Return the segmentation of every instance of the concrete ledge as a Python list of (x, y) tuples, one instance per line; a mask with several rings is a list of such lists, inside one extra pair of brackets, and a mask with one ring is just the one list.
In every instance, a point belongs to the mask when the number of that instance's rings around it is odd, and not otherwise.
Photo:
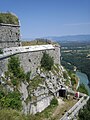
[(0, 26), (7, 26), (16, 27), (20, 27), (20, 25), (10, 24), (0, 23)]

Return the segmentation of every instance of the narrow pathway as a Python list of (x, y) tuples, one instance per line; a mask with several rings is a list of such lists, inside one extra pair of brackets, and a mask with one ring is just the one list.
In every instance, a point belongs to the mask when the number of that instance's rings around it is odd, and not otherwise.
[(76, 117), (78, 113), (81, 108), (83, 108), (83, 107), (87, 102), (89, 100), (89, 96), (86, 95), (82, 96), (82, 98), (67, 112), (65, 114), (60, 120), (73, 120), (71, 119), (75, 118), (75, 115)]
[(59, 114), (60, 112), (61, 107), (62, 108), (65, 103), (61, 98), (57, 98), (58, 102), (58, 105), (55, 111), (52, 116), (52, 118)]

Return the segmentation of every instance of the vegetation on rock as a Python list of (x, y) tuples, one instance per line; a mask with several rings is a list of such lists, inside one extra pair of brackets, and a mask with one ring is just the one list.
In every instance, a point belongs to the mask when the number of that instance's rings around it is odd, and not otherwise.
[(12, 56), (8, 61), (8, 71), (5, 72), (5, 77), (1, 77), (4, 79), (1, 79), (5, 82), (6, 86), (10, 86), (8, 87), (12, 89), (13, 90), (9, 90), (7, 87), (3, 87), (3, 85), (0, 85), (0, 106), (1, 110), (3, 108), (10, 108), (14, 109), (21, 110), (22, 106), (21, 97), (21, 95), (18, 90), (18, 86), (23, 79), (25, 78), (25, 74), (23, 70), (20, 65), (20, 62), (18, 57)]
[(26, 80), (29, 84), (30, 79), (31, 71), (28, 71), (26, 74)]
[(43, 83), (44, 79), (45, 78), (42, 78), (38, 75), (36, 76), (30, 81), (30, 85), (32, 90), (37, 88), (39, 85), (39, 84)]
[(54, 97), (51, 101), (50, 105), (51, 104), (53, 106), (57, 106), (58, 104), (58, 100)]
[(63, 75), (64, 79), (68, 79), (68, 75), (66, 71), (63, 71)]
[(18, 57), (13, 56), (9, 59), (8, 64), (8, 71), (12, 73), (14, 77), (24, 79), (25, 77), (25, 75), (23, 69), (20, 65), (20, 62)]
[(52, 66), (54, 65), (54, 61), (52, 57), (50, 55), (49, 57), (49, 53), (48, 55), (45, 51), (43, 54), (43, 56), (41, 60), (41, 67), (45, 68), (45, 70), (51, 70)]
[(0, 13), (0, 23), (11, 24), (19, 25), (19, 23), (18, 18), (14, 15), (8, 12), (9, 13)]
[(76, 88), (78, 83), (78, 78), (73, 71), (67, 70), (65, 71), (63, 71), (63, 76), (65, 80), (66, 78), (66, 85), (70, 85), (68, 84), (70, 80), (73, 90), (77, 89)]
[(4, 93), (1, 89), (0, 91), (0, 107), (1, 109), (6, 108), (10, 108), (14, 109), (21, 110), (22, 106), (21, 99), (20, 100), (21, 96), (20, 93), (16, 91), (10, 92), (6, 93), (8, 94)]

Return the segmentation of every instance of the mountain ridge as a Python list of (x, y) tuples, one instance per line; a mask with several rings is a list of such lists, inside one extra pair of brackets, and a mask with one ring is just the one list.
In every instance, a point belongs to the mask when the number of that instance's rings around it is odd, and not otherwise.
[[(90, 34), (86, 34), (86, 35), (46, 36), (46, 37), (40, 37), (40, 38), (38, 38), (38, 39), (49, 39), (49, 40), (57, 41), (58, 42), (59, 41), (60, 42), (60, 41), (80, 41), (83, 42), (84, 41), (85, 42), (85, 41), (90, 41)], [(22, 38), (22, 41), (31, 41), (31, 40), (35, 40), (35, 38)], [(37, 39), (37, 38), (36, 39)]]
[(90, 35), (89, 34), (87, 35), (74, 35), (60, 36), (50, 36), (44, 38), (50, 39), (56, 41), (90, 41)]

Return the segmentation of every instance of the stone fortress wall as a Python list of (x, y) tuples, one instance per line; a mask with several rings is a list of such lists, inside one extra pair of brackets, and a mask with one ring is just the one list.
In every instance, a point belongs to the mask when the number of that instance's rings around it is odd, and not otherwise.
[(20, 45), (20, 26), (18, 25), (8, 24), (0, 23), (0, 48), (14, 47), (16, 47)]
[[(60, 64), (60, 46), (58, 45), (38, 45), (36, 49), (35, 46), (19, 47), (7, 48), (3, 49), (4, 51), (4, 53), (0, 55), (0, 74), (1, 74), (6, 71), (7, 71), (7, 68), (8, 60), (10, 57), (10, 56), (14, 55), (19, 57), (21, 65), (23, 68), (25, 72), (31, 71), (33, 75), (35, 73), (38, 66), (40, 66), (40, 62), (44, 52), (48, 53), (51, 57), (53, 57), (55, 65), (56, 64)], [(27, 49), (32, 48), (29, 50)], [(18, 50), (19, 48), (19, 52)]]

